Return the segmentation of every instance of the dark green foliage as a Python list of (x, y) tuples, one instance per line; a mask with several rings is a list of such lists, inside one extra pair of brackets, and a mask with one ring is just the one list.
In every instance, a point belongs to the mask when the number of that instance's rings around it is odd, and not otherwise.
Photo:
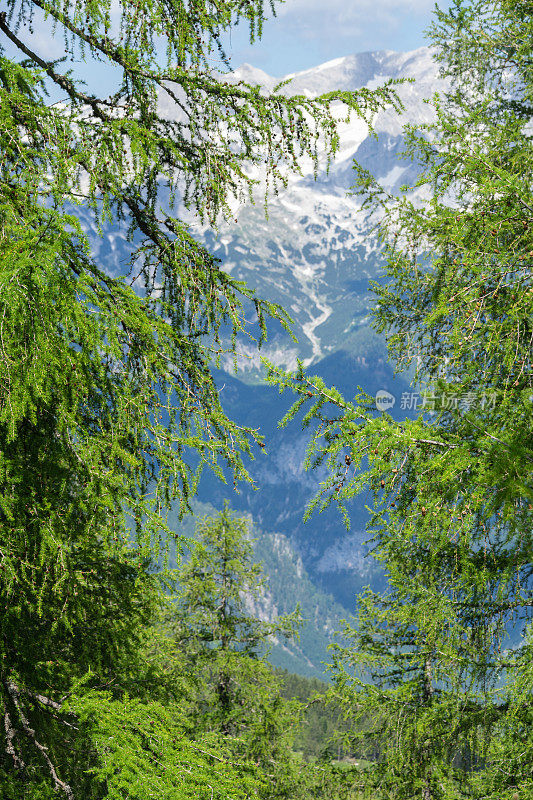
[(332, 699), (329, 690), (331, 686), (323, 681), (294, 674), (284, 670), (279, 672), (282, 680), (282, 694), (285, 698), (298, 700), (302, 705), (302, 726), (297, 730), (294, 742), (294, 749), (302, 754), (303, 759), (313, 761), (318, 759), (324, 762), (355, 755), (352, 750), (346, 751), (340, 740), (343, 731), (348, 727), (342, 717), (341, 707)]
[(98, 757), (97, 765), (92, 770), (95, 784), (99, 785), (109, 800), (172, 800), (228, 798), (243, 800), (258, 796), (263, 780), (254, 764), (235, 746), (231, 747), (214, 734), (191, 735), (189, 726), (178, 707), (152, 701), (147, 703), (127, 697), (119, 701), (100, 693), (87, 693), (75, 707), (80, 723), (88, 734)]

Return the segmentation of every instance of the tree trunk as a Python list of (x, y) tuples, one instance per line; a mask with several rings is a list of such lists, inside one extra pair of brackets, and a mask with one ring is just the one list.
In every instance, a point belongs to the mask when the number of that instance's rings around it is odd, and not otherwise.
[[(424, 747), (424, 760), (426, 764), (425, 775), (425, 782), (422, 791), (422, 800), (433, 800), (433, 795), (431, 785), (431, 777), (432, 773), (431, 764), (431, 754), (427, 743)], [(432, 680), (432, 667), (430, 658), (426, 658), (424, 664), (424, 703), (426, 706), (431, 705), (433, 693)]]

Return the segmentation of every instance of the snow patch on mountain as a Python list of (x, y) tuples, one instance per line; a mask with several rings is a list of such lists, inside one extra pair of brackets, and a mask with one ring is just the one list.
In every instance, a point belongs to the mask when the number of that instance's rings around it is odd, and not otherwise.
[[(265, 216), (261, 186), (257, 191), (254, 204), (244, 203), (235, 207), (235, 220), (221, 222), (217, 233), (190, 217), (189, 221), (197, 234), (234, 277), (244, 280), (262, 296), (290, 310), (299, 344), (296, 350), (289, 338), (277, 333), (270, 343), (267, 355), (277, 363), (291, 369), (298, 355), (310, 364), (338, 349), (348, 347), (352, 332), (367, 324), (371, 307), (368, 281), (382, 275), (382, 260), (376, 239), (372, 238), (368, 217), (361, 212), (361, 200), (349, 192), (355, 181), (353, 166), (354, 157), (392, 192), (398, 192), (402, 184), (412, 184), (416, 180), (417, 166), (402, 158), (404, 123), (429, 123), (433, 117), (432, 106), (425, 101), (444, 86), (429, 47), (406, 53), (384, 51), (358, 54), (335, 59), (311, 69), (285, 76), (291, 82), (280, 90), (286, 94), (304, 94), (311, 97), (336, 90), (354, 90), (381, 86), (389, 79), (408, 79), (397, 89), (405, 108), (401, 114), (391, 109), (378, 112), (373, 121), (375, 136), (370, 134), (368, 127), (356, 114), (345, 122), (346, 108), (339, 103), (336, 112), (339, 119), (339, 148), (329, 168), (323, 153), (316, 181), (310, 159), (302, 161), (302, 174), (290, 176), (288, 186), (268, 201), (268, 220)], [(271, 91), (279, 80), (245, 63), (224, 79), (231, 82), (244, 81)], [(254, 371), (259, 364), (245, 344), (240, 368)]]

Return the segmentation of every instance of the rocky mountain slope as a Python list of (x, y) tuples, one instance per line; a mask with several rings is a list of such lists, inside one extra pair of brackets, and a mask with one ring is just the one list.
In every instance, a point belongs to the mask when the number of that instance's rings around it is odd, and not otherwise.
[[(199, 499), (220, 508), (226, 498), (237, 511), (249, 514), (261, 530), (285, 535), (301, 558), (305, 569), (316, 586), (333, 595), (336, 601), (350, 611), (354, 610), (356, 593), (369, 583), (376, 587), (382, 582), (381, 573), (367, 552), (365, 527), (369, 516), (365, 506), (370, 502), (370, 495), (361, 496), (350, 504), (351, 529), (347, 532), (339, 512), (333, 507), (303, 523), (304, 510), (317, 491), (323, 475), (319, 472), (305, 472), (302, 466), (310, 431), (302, 431), (298, 417), (287, 428), (279, 429), (277, 425), (292, 401), (291, 396), (280, 396), (276, 388), (259, 384), (251, 385), (223, 372), (217, 376), (223, 405), (239, 423), (262, 429), (267, 445), (264, 451), (256, 447), (255, 458), (246, 465), (255, 482), (255, 488), (243, 484), (235, 493), (230, 480), (226, 485), (205, 472), (200, 484)], [(398, 399), (392, 414), (405, 416), (406, 412), (401, 409), (401, 394), (409, 388), (402, 378), (394, 375), (390, 366), (382, 359), (366, 361), (341, 349), (309, 368), (349, 397), (357, 393), (359, 386), (373, 396), (380, 388), (390, 392)]]
[[(277, 363), (293, 368), (297, 356), (312, 362), (340, 349), (365, 357), (368, 338), (361, 332), (368, 326), (370, 306), (368, 282), (380, 278), (381, 258), (366, 215), (361, 212), (359, 198), (348, 194), (355, 181), (353, 166), (354, 158), (393, 192), (397, 192), (402, 184), (412, 184), (418, 174), (416, 165), (400, 157), (404, 146), (402, 131), (404, 123), (421, 123), (431, 120), (432, 112), (425, 100), (441, 87), (436, 65), (427, 47), (408, 53), (380, 52), (359, 54), (338, 59), (293, 75), (284, 92), (314, 96), (338, 89), (376, 88), (390, 78), (408, 80), (398, 90), (405, 107), (403, 115), (391, 110), (381, 111), (374, 120), (375, 136), (370, 135), (367, 126), (355, 115), (348, 123), (340, 122), (340, 148), (328, 172), (324, 159), (315, 181), (312, 163), (303, 163), (301, 176), (292, 177), (287, 188), (269, 201), (267, 220), (259, 190), (255, 205), (247, 204), (236, 209), (235, 220), (221, 223), (218, 232), (192, 224), (200, 237), (222, 261), (224, 268), (240, 279), (244, 279), (262, 295), (282, 304), (295, 320), (294, 331), (298, 339), (297, 346), (279, 332), (270, 340), (265, 353)], [(277, 80), (245, 64), (234, 73), (233, 78), (272, 89)], [(241, 368), (255, 375), (259, 363), (259, 355), (248, 347)], [(339, 103), (339, 119), (343, 111)]]
[[(346, 610), (334, 600), (332, 596), (318, 588), (310, 578), (298, 553), (287, 537), (282, 534), (269, 534), (254, 524), (250, 515), (246, 514), (254, 551), (254, 561), (262, 566), (266, 580), (264, 593), (255, 600), (249, 598), (248, 611), (261, 619), (269, 620), (294, 611), (299, 604), (302, 622), (298, 637), (286, 641), (276, 636), (269, 644), (269, 659), (276, 666), (310, 677), (326, 679), (325, 666), (332, 660), (327, 648), (332, 641), (338, 640)], [(189, 538), (194, 538), (196, 519), (215, 515), (218, 511), (212, 504), (193, 501), (194, 515), (179, 520), (177, 515), (170, 514), (169, 521), (174, 530)], [(171, 551), (170, 566), (176, 565), (175, 553)]]
[[(267, 220), (260, 202), (237, 209), (235, 221), (222, 223), (218, 232), (196, 226), (197, 235), (220, 257), (225, 269), (252, 285), (260, 294), (283, 305), (294, 318), (297, 346), (278, 330), (265, 347), (267, 357), (291, 369), (297, 357), (350, 398), (361, 387), (371, 394), (385, 388), (397, 397), (395, 412), (403, 415), (399, 401), (409, 381), (392, 373), (382, 341), (369, 328), (372, 297), (368, 281), (381, 279), (382, 257), (358, 198), (347, 193), (354, 182), (353, 158), (394, 192), (416, 180), (417, 165), (400, 158), (404, 145), (403, 124), (430, 121), (432, 108), (424, 101), (442, 86), (430, 51), (425, 47), (410, 53), (365, 53), (339, 59), (295, 75), (284, 91), (312, 95), (338, 89), (374, 88), (390, 77), (409, 80), (398, 89), (406, 110), (401, 116), (391, 110), (380, 112), (374, 121), (375, 137), (357, 117), (340, 126), (340, 149), (328, 172), (324, 166), (314, 181), (311, 164), (303, 166), (303, 175), (292, 178), (287, 188), (269, 202)], [(226, 496), (237, 509), (250, 513), (262, 529), (287, 535), (313, 581), (351, 611), (356, 593), (366, 584), (378, 585), (383, 579), (372, 558), (366, 558), (365, 530), (369, 497), (361, 497), (351, 505), (351, 531), (347, 533), (338, 512), (333, 509), (303, 524), (303, 510), (316, 492), (321, 476), (301, 470), (308, 436), (296, 422), (281, 431), (276, 426), (289, 404), (291, 398), (280, 398), (276, 391), (257, 382), (259, 355), (248, 349), (238, 376), (219, 375), (223, 402), (230, 413), (241, 422), (261, 428), (267, 439), (266, 453), (258, 452), (251, 468), (258, 491), (244, 487), (238, 495), (208, 478), (201, 485), (201, 498), (219, 505)], [(276, 80), (246, 64), (234, 73), (234, 78), (272, 88)]]
[[(201, 226), (193, 217), (188, 218), (194, 232), (222, 262), (223, 268), (255, 288), (260, 295), (285, 307), (293, 318), (297, 344), (274, 327), (262, 354), (291, 369), (298, 357), (349, 397), (361, 387), (371, 394), (383, 388), (397, 396), (394, 412), (403, 415), (398, 398), (409, 388), (406, 379), (392, 374), (382, 341), (370, 329), (371, 294), (368, 280), (381, 280), (382, 257), (358, 198), (348, 193), (354, 181), (353, 158), (394, 192), (415, 180), (418, 166), (400, 157), (405, 143), (402, 134), (404, 122), (420, 123), (431, 119), (431, 107), (424, 101), (442, 86), (430, 50), (422, 48), (409, 53), (379, 52), (353, 55), (292, 75), (285, 92), (315, 95), (337, 89), (374, 88), (389, 78), (409, 79), (398, 89), (406, 110), (400, 115), (390, 109), (379, 113), (374, 121), (375, 137), (357, 117), (340, 124), (340, 148), (328, 172), (324, 159), (314, 180), (312, 164), (302, 163), (302, 174), (291, 178), (287, 187), (269, 201), (267, 219), (259, 192), (256, 203), (236, 207), (233, 221), (221, 222), (217, 231)], [(356, 593), (366, 584), (379, 585), (384, 577), (366, 553), (367, 496), (357, 499), (351, 507), (352, 529), (347, 533), (339, 514), (333, 509), (303, 524), (304, 508), (316, 491), (321, 475), (305, 473), (302, 468), (307, 436), (296, 422), (281, 431), (276, 426), (291, 401), (262, 383), (259, 354), (243, 344), (238, 376), (221, 371), (217, 376), (224, 405), (238, 421), (261, 428), (267, 439), (266, 452), (259, 451), (250, 467), (258, 490), (242, 487), (239, 494), (212, 478), (202, 479), (199, 499), (218, 508), (226, 497), (236, 510), (249, 514), (264, 534), (273, 537), (267, 547), (274, 554), (278, 542), (286, 542), (314, 588), (332, 596), (345, 608), (353, 611)], [(102, 239), (81, 211), (94, 251), (109, 271), (120, 272), (129, 250), (124, 227), (109, 224)], [(229, 78), (272, 88), (279, 80), (245, 64)], [(272, 604), (279, 608), (282, 586), (273, 579)], [(324, 621), (314, 626), (323, 644), (316, 645), (317, 653), (324, 651)], [(305, 656), (315, 669), (321, 657)], [(288, 567), (285, 581), (294, 582)], [(173, 115), (176, 110), (166, 106), (165, 114)], [(269, 570), (281, 569), (270, 563)]]

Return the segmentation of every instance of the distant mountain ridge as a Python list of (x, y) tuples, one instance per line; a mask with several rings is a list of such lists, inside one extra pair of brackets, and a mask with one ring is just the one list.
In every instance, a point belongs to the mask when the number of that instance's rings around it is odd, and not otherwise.
[[(354, 115), (349, 123), (339, 122), (340, 147), (328, 172), (324, 157), (315, 182), (311, 160), (301, 162), (302, 174), (289, 176), (288, 187), (268, 200), (268, 220), (265, 216), (263, 190), (259, 187), (254, 204), (236, 205), (232, 221), (221, 220), (217, 231), (199, 224), (192, 212), (180, 211), (198, 238), (221, 260), (224, 269), (256, 289), (259, 295), (279, 303), (293, 316), (297, 346), (274, 324), (264, 354), (277, 363), (292, 369), (298, 356), (312, 363), (340, 349), (365, 358), (366, 335), (360, 333), (368, 329), (371, 304), (368, 289), (369, 280), (380, 279), (383, 264), (377, 243), (371, 234), (368, 218), (360, 212), (360, 199), (347, 194), (354, 182), (353, 161), (354, 157), (394, 193), (403, 185), (415, 182), (418, 166), (399, 157), (404, 147), (403, 124), (430, 122), (433, 112), (425, 100), (444, 86), (428, 47), (405, 53), (386, 51), (363, 53), (337, 59), (286, 77), (292, 80), (281, 91), (312, 96), (329, 91), (379, 87), (389, 78), (413, 80), (397, 88), (406, 109), (401, 115), (390, 109), (378, 112), (373, 123), (377, 137), (371, 136), (365, 123)], [(120, 273), (131, 247), (126, 238), (126, 226), (108, 225), (102, 239), (91, 216), (78, 209), (96, 256), (111, 272)], [(227, 81), (244, 81), (271, 89), (280, 81), (247, 64), (222, 77)], [(260, 355), (253, 345), (242, 344), (242, 378), (257, 379), (260, 374)], [(164, 116), (179, 117), (179, 109), (161, 94), (160, 103)], [(345, 107), (338, 105), (339, 120), (345, 113)], [(224, 366), (231, 372), (230, 358)]]
[[(428, 47), (406, 53), (385, 51), (342, 57), (294, 75), (282, 92), (312, 96), (330, 91), (375, 88), (390, 78), (414, 79), (397, 89), (406, 109), (401, 115), (390, 109), (376, 114), (373, 137), (365, 124), (355, 116), (347, 123), (339, 122), (340, 148), (328, 171), (323, 158), (315, 182), (312, 163), (302, 162), (302, 175), (291, 176), (287, 187), (269, 200), (267, 219), (260, 190), (254, 203), (236, 207), (233, 221), (221, 221), (217, 231), (199, 224), (192, 215), (185, 217), (197, 237), (221, 260), (222, 268), (248, 283), (264, 298), (281, 304), (293, 316), (297, 344), (274, 324), (262, 353), (243, 344), (238, 376), (233, 375), (230, 359), (216, 376), (224, 407), (237, 422), (262, 429), (268, 443), (264, 452), (258, 448), (250, 468), (258, 489), (241, 486), (238, 493), (206, 473), (200, 484), (199, 500), (219, 509), (226, 498), (235, 510), (250, 515), (263, 534), (263, 557), (272, 574), (271, 608), (287, 610), (281, 601), (284, 590), (278, 578), (294, 583), (294, 559), (300, 559), (304, 575), (322, 598), (330, 595), (348, 611), (354, 610), (356, 593), (366, 585), (383, 586), (384, 575), (367, 553), (368, 494), (355, 499), (350, 508), (352, 530), (348, 532), (334, 507), (303, 524), (304, 509), (319, 488), (320, 473), (305, 473), (302, 466), (308, 435), (296, 421), (283, 431), (276, 427), (292, 400), (261, 382), (261, 354), (291, 370), (299, 358), (348, 397), (353, 397), (360, 386), (371, 395), (383, 388), (398, 398), (393, 413), (404, 416), (399, 399), (409, 388), (408, 378), (395, 375), (387, 362), (384, 342), (369, 328), (372, 300), (368, 281), (381, 279), (384, 261), (358, 197), (347, 194), (354, 181), (353, 157), (393, 192), (416, 181), (418, 166), (399, 157), (404, 147), (403, 124), (430, 122), (433, 109), (423, 101), (444, 86)], [(112, 273), (120, 273), (131, 249), (124, 225), (108, 225), (102, 239), (84, 208), (78, 210), (96, 257)], [(323, 656), (329, 621), (319, 620), (315, 623), (316, 644), (279, 655), (309, 674), (316, 674)], [(272, 90), (279, 80), (245, 64), (223, 80), (244, 81)], [(279, 542), (286, 542), (292, 554), (275, 555)], [(165, 101), (164, 114), (171, 115), (179, 113)], [(317, 598), (317, 609), (325, 607)]]
[[(198, 236), (222, 262), (223, 268), (256, 289), (261, 296), (280, 303), (293, 317), (298, 346), (277, 329), (265, 349), (266, 356), (279, 364), (293, 369), (298, 356), (312, 363), (339, 349), (365, 357), (364, 346), (367, 338), (360, 331), (368, 328), (371, 305), (368, 290), (369, 280), (380, 279), (382, 259), (367, 216), (361, 213), (359, 198), (347, 194), (355, 180), (353, 165), (354, 158), (394, 193), (404, 184), (415, 183), (418, 166), (400, 158), (404, 145), (402, 130), (405, 123), (422, 123), (432, 120), (432, 109), (424, 101), (444, 85), (438, 76), (438, 69), (427, 47), (407, 53), (384, 51), (347, 56), (289, 76), (291, 82), (281, 90), (287, 94), (304, 94), (310, 97), (331, 91), (378, 87), (390, 78), (411, 80), (397, 88), (405, 108), (401, 115), (391, 109), (379, 112), (374, 121), (375, 136), (371, 136), (365, 123), (357, 117), (339, 124), (340, 147), (328, 172), (324, 158), (315, 181), (311, 162), (302, 163), (302, 176), (291, 176), (287, 188), (269, 200), (267, 220), (259, 191), (255, 205), (247, 204), (236, 209), (235, 220), (221, 222), (218, 232), (191, 222)], [(271, 91), (279, 80), (245, 63), (226, 79), (261, 85)], [(243, 347), (242, 371), (255, 374), (259, 367), (259, 354), (251, 347)], [(338, 104), (339, 119), (346, 110)]]
[[(401, 394), (409, 390), (409, 379), (394, 375), (387, 362), (384, 343), (370, 328), (372, 295), (368, 290), (370, 280), (381, 280), (383, 259), (359, 198), (347, 194), (354, 181), (353, 158), (396, 194), (403, 184), (414, 185), (419, 167), (399, 157), (404, 148), (403, 125), (431, 122), (432, 107), (424, 101), (444, 86), (429, 48), (421, 48), (409, 53), (377, 52), (344, 57), (294, 75), (283, 91), (311, 96), (330, 91), (377, 87), (390, 78), (414, 80), (398, 87), (405, 111), (400, 115), (393, 110), (379, 111), (374, 121), (375, 137), (358, 117), (339, 124), (340, 148), (328, 171), (324, 162), (315, 181), (311, 164), (303, 164), (302, 175), (291, 177), (287, 188), (269, 201), (267, 220), (260, 200), (237, 209), (234, 222), (222, 222), (217, 232), (196, 225), (197, 236), (220, 258), (224, 268), (256, 289), (260, 295), (285, 307), (293, 318), (298, 345), (277, 329), (265, 348), (266, 356), (291, 370), (298, 358), (304, 358), (311, 370), (352, 398), (360, 386), (371, 395), (384, 388), (398, 398), (393, 413), (405, 417), (400, 402)], [(237, 510), (249, 513), (261, 529), (286, 536), (299, 555), (312, 581), (350, 611), (354, 610), (356, 593), (369, 584), (377, 588), (385, 580), (380, 568), (367, 554), (368, 495), (356, 498), (350, 506), (351, 529), (348, 533), (335, 507), (303, 523), (304, 509), (319, 488), (320, 474), (305, 473), (302, 467), (308, 435), (296, 422), (281, 431), (276, 426), (292, 399), (279, 397), (275, 389), (259, 384), (246, 386), (260, 375), (260, 354), (249, 348), (238, 376), (219, 375), (222, 402), (229, 413), (241, 423), (260, 428), (267, 440), (266, 453), (259, 452), (250, 468), (259, 490), (253, 491), (244, 485), (238, 495), (207, 477), (200, 486), (200, 498), (219, 506), (226, 497)], [(234, 72), (233, 79), (260, 84), (270, 91), (278, 80), (246, 64)]]

